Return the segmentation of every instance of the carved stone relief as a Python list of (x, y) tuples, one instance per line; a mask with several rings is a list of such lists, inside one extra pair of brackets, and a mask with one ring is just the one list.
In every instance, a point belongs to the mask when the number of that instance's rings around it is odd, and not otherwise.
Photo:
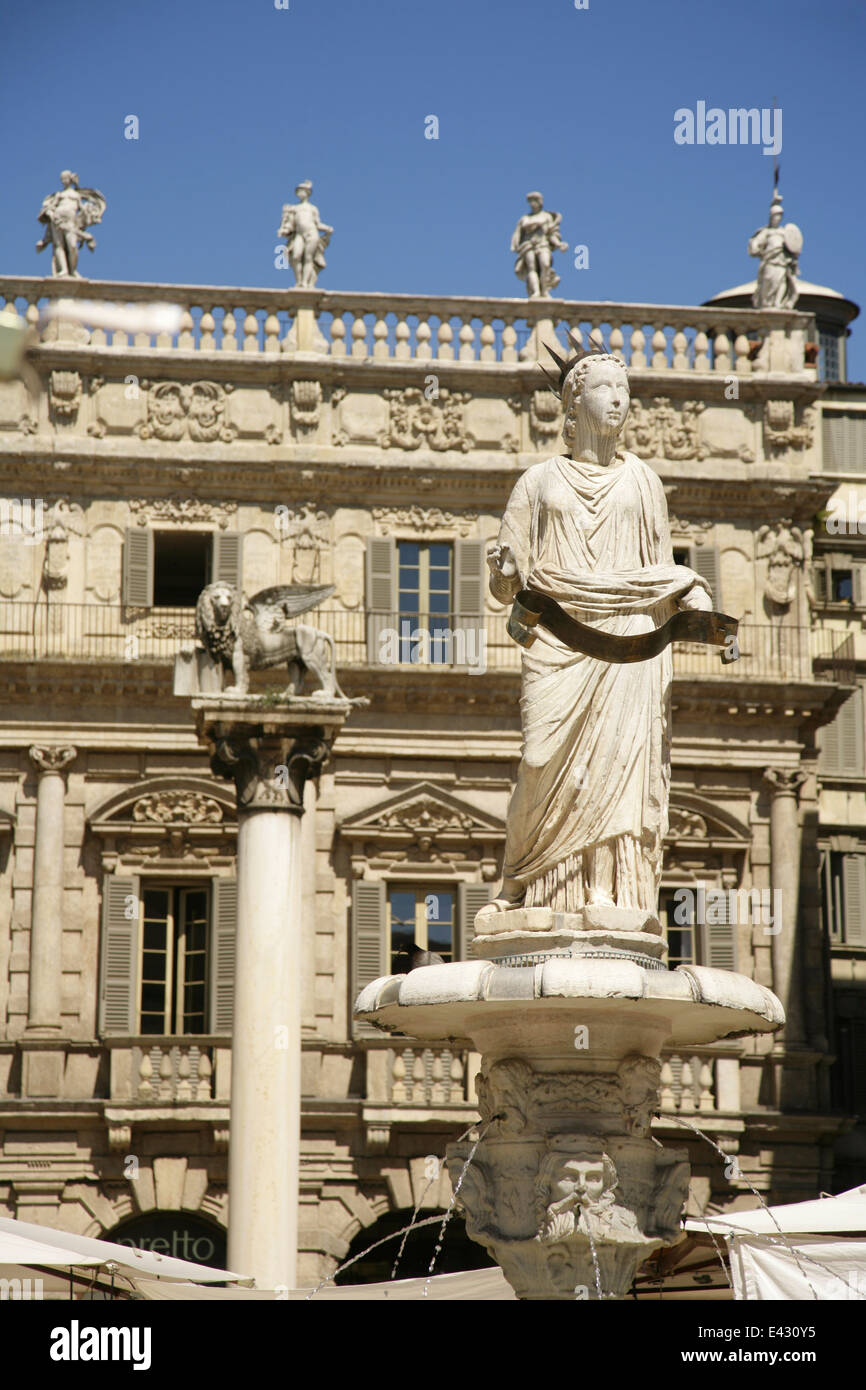
[(389, 422), (378, 441), (383, 448), (396, 448), (414, 450), (422, 447), (436, 451), (456, 450), (466, 452), (473, 447), (474, 438), (465, 431), (464, 406), (471, 398), (468, 393), (450, 391), (443, 387), (434, 398), (428, 399), (420, 388), (410, 387), (401, 389), (386, 389), (383, 394), (389, 405)]
[(163, 522), (180, 523), (215, 524), (221, 529), (226, 529), (237, 510), (237, 502), (228, 500), (217, 502), (199, 498), (175, 495), (167, 498), (132, 498), (129, 502), (133, 523), (138, 526), (153, 525)]
[(145, 395), (146, 419), (135, 428), (141, 439), (155, 438), (165, 441), (175, 441), (186, 439), (203, 442), (230, 442), (237, 433), (236, 427), (225, 422), (226, 398), (233, 388), (230, 383), (222, 384), (206, 381), (191, 383), (162, 382), (154, 383), (143, 381), (140, 388)]
[(393, 535), (395, 528), (404, 527), (420, 533), (440, 531), (447, 531), (462, 537), (470, 536), (476, 529), (478, 518), (477, 511), (469, 509), (457, 513), (434, 506), (424, 507), (417, 503), (405, 506), (373, 506), (372, 511), (375, 535)]
[(82, 382), (80, 374), (75, 371), (54, 370), (50, 373), (48, 386), (49, 404), (53, 418), (64, 421), (74, 421), (77, 416), (82, 397)]
[(769, 457), (792, 450), (804, 450), (812, 447), (814, 435), (815, 409), (810, 406), (795, 405), (795, 401), (780, 399), (766, 401), (764, 408), (764, 449)]
[(623, 442), (626, 449), (637, 453), (639, 457), (675, 460), (700, 459), (707, 457), (709, 450), (699, 441), (698, 420), (705, 404), (698, 401), (685, 401), (676, 409), (669, 398), (655, 397), (647, 406), (639, 398), (632, 398), (630, 412), (623, 430)]

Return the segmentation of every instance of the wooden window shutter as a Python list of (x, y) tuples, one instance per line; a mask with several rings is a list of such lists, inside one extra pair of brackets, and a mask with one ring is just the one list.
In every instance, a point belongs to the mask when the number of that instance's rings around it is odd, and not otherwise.
[(859, 854), (844, 854), (842, 864), (842, 870), (844, 901), (844, 941), (846, 945), (866, 946), (866, 856)]
[(838, 733), (838, 745), (836, 770), (841, 774), (854, 775), (862, 774), (864, 769), (864, 716), (862, 687), (858, 687), (839, 712), (835, 722)]
[(242, 534), (238, 532), (214, 532), (212, 539), (212, 582), (228, 584), (240, 591), (242, 585)]
[(213, 1034), (231, 1035), (233, 1020), (237, 919), (237, 879), (228, 877), (215, 877), (212, 882), (211, 930), (210, 947), (209, 982), (210, 990), (208, 1031)]
[(139, 877), (108, 874), (103, 879), (99, 1024), (100, 1034), (132, 1035), (138, 1032), (138, 951), (140, 908)]
[(472, 539), (457, 539), (454, 546), (454, 588), (452, 630), (452, 653), (454, 665), (462, 669), (474, 669), (480, 673), (484, 668), (483, 636), (485, 627), (484, 614), (484, 600), (487, 583), (486, 545), (484, 541)]
[(841, 473), (866, 473), (866, 414), (829, 411), (823, 414), (822, 426), (823, 446), (823, 466), (825, 471)]
[(381, 658), (380, 649), (380, 634), (387, 628), (399, 629), (398, 606), (397, 561), (397, 549), (393, 537), (371, 537), (366, 540), (366, 560), (367, 660), (370, 665), (378, 664)]
[[(358, 880), (353, 885), (351, 934), (352, 948), (352, 1006), (364, 987), (376, 979), (391, 972), (387, 936), (386, 905), (386, 885), (381, 881)], [(355, 1033), (365, 1036), (375, 1036), (379, 1032), (370, 1024), (355, 1020), (354, 1025)]]
[(152, 607), (154, 586), (154, 534), (149, 528), (126, 528), (123, 551), (122, 574), (122, 601), (125, 605), (139, 607)]
[[(732, 896), (726, 889), (722, 900), (717, 895), (722, 891), (717, 887), (707, 887), (706, 917), (712, 915), (715, 920), (700, 925), (702, 947), (700, 964), (714, 968), (734, 971), (737, 967), (736, 925), (731, 919)], [(732, 901), (738, 902), (736, 895)]]
[(720, 557), (718, 547), (706, 545), (694, 547), (692, 555), (693, 562), (692, 567), (709, 585), (712, 593), (714, 607), (716, 611), (723, 611), (720, 574)]
[(827, 602), (830, 594), (828, 567), (825, 559), (819, 559), (814, 562), (813, 571), (814, 592), (816, 601), (820, 604)]
[(492, 885), (486, 883), (460, 882), (458, 886), (459, 932), (458, 940), (456, 944), (457, 952), (454, 959), (467, 960), (475, 959), (470, 950), (475, 933), (474, 922), (476, 913), (491, 900)]

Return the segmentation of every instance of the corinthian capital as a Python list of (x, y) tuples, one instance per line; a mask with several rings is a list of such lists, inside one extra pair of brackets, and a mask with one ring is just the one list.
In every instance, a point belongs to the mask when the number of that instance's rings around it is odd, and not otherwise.
[(66, 768), (76, 758), (78, 750), (74, 746), (64, 745), (49, 746), (39, 745), (32, 745), (28, 751), (28, 755), (40, 773), (62, 773)]
[(790, 796), (797, 800), (800, 787), (806, 779), (807, 774), (799, 769), (780, 769), (768, 768), (764, 774), (764, 779), (769, 786), (771, 797), (784, 796)]

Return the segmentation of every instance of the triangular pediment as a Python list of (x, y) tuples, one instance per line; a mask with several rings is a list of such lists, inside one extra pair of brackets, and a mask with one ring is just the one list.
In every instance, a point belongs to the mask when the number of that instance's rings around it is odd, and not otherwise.
[(435, 837), (454, 835), (465, 838), (496, 839), (504, 837), (505, 825), (501, 819), (480, 810), (465, 799), (459, 798), (429, 782), (420, 782), (375, 804), (363, 811), (347, 817), (340, 823), (340, 832), (347, 838), (372, 838), (427, 835)]

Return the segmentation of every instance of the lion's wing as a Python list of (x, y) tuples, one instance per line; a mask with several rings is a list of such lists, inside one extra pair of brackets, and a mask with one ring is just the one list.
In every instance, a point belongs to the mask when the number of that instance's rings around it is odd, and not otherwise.
[(268, 621), (295, 617), (314, 608), (335, 592), (335, 585), (323, 585), (315, 586), (296, 584), (275, 586), (259, 591), (248, 600), (248, 606), (253, 613), (257, 622)]

